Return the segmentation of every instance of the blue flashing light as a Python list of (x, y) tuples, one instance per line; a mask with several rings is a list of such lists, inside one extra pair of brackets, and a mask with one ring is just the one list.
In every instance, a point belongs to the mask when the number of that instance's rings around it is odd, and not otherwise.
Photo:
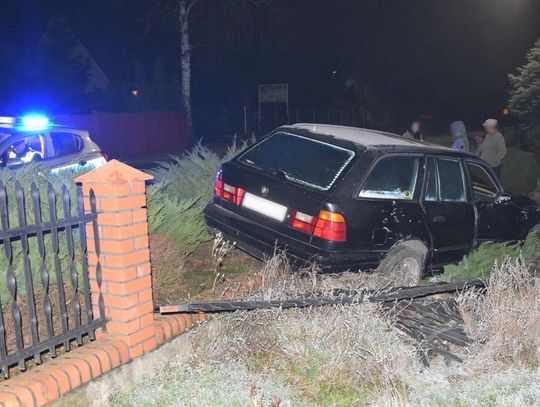
[(22, 117), (22, 124), (24, 129), (29, 130), (43, 130), (48, 128), (50, 124), (49, 120), (46, 116), (37, 114), (30, 114)]

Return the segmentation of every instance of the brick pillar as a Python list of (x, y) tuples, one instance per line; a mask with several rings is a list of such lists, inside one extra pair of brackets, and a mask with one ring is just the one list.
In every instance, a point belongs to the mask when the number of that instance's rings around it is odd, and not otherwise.
[[(121, 338), (128, 345), (131, 359), (156, 347), (154, 325), (150, 259), (149, 252), (145, 181), (153, 178), (149, 175), (116, 160), (112, 160), (105, 165), (76, 178), (76, 183), (81, 183), (85, 201), (85, 208), (90, 208), (89, 201), (90, 190), (95, 191), (100, 247), (99, 261), (102, 269), (102, 282), (101, 291), (104, 299), (107, 332)], [(98, 297), (98, 289), (96, 281), (96, 270), (97, 260), (92, 225), (87, 225), (89, 271), (94, 315), (100, 315), (97, 305)]]

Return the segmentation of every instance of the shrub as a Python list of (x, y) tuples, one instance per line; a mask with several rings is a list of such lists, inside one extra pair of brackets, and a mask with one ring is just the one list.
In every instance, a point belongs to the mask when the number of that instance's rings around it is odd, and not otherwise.
[(202, 211), (211, 197), (213, 184), (217, 170), (222, 163), (231, 159), (245, 147), (245, 143), (239, 146), (234, 142), (222, 157), (201, 144), (197, 144), (192, 150), (181, 157), (176, 156), (169, 162), (160, 162), (158, 168), (152, 171), (155, 181), (148, 190), (148, 214), (150, 233), (159, 233), (180, 246), (185, 253), (189, 253), (199, 244), (210, 239)]
[(489, 276), (494, 264), (508, 258), (515, 259), (521, 255), (525, 259), (532, 260), (540, 248), (540, 242), (535, 232), (531, 232), (523, 244), (487, 243), (483, 244), (466, 256), (463, 259), (459, 264), (446, 266), (443, 275), (439, 277), (444, 281), (455, 282), (473, 280), (479, 278), (484, 278)]
[[(4, 168), (0, 169), (0, 180), (5, 186), (7, 195), (9, 224), (11, 229), (19, 226), (15, 193), (16, 182), (20, 182), (25, 193), (25, 207), (27, 224), (35, 223), (31, 193), (31, 183), (35, 182), (39, 190), (41, 201), (41, 214), (43, 221), (50, 221), (49, 207), (47, 196), (48, 184), (51, 183), (56, 193), (57, 211), (56, 216), (61, 219), (64, 215), (61, 192), (64, 184), (69, 190), (72, 206), (72, 215), (76, 214), (77, 209), (76, 194), (74, 179), (75, 175), (70, 173), (51, 174), (48, 169), (39, 165), (32, 164), (24, 166), (16, 171)], [(30, 263), (34, 282), (34, 287), (37, 292), (41, 291), (42, 287), (39, 271), (41, 263), (36, 237), (31, 235), (28, 239)], [(12, 240), (12, 263), (18, 283), (18, 291), (22, 297), (24, 291), (23, 264), (23, 253), (20, 240)], [(59, 257), (64, 275), (65, 284), (69, 284), (69, 259), (65, 242), (65, 231), (60, 231)], [(49, 273), (49, 281), (51, 285), (55, 285), (54, 266), (54, 259), (52, 254), (51, 235), (45, 234), (45, 247), (46, 253), (45, 264)], [(80, 258), (81, 254), (78, 234), (75, 229), (73, 235), (75, 250), (75, 265), (80, 273)], [(3, 271), (2, 276), (4, 282), (7, 268), (7, 260), (4, 248), (4, 241), (0, 248), (0, 267)], [(0, 284), (0, 296), (2, 304), (6, 304), (8, 296), (7, 284)]]
[[(506, 156), (503, 161), (502, 168), (502, 183), (505, 188), (512, 193), (528, 195), (536, 188), (540, 179), (540, 156), (537, 158), (530, 152), (517, 147), (510, 147)], [(540, 141), (539, 143), (539, 153), (540, 151)]]
[(525, 127), (530, 128), (540, 125), (540, 111), (538, 108), (540, 101), (540, 37), (526, 55), (526, 63), (517, 69), (517, 74), (509, 74), (510, 88), (510, 95), (509, 106)]
[(540, 206), (540, 180), (539, 180), (535, 189), (532, 193), (531, 196), (532, 199), (535, 200)]

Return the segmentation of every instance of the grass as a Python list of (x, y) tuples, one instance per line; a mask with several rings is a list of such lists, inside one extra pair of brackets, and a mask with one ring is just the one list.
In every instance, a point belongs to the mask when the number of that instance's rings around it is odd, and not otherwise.
[[(190, 333), (186, 355), (146, 369), (134, 386), (116, 390), (110, 397), (111, 406), (200, 406), (287, 406), (416, 405), (465, 405), (532, 404), (540, 397), (538, 361), (539, 303), (538, 282), (531, 283), (526, 265), (539, 250), (538, 240), (530, 235), (523, 246), (495, 244), (481, 246), (457, 265), (447, 267), (442, 278), (448, 281), (458, 281), (480, 277), (488, 279), (488, 294), (471, 293), (459, 299), (469, 334), (477, 341), (460, 366), (446, 366), (442, 360), (434, 360), (429, 369), (422, 368), (416, 357), (417, 344), (395, 330), (391, 320), (372, 304), (294, 310), (268, 310), (221, 315)], [(223, 157), (197, 145), (194, 150), (155, 170), (156, 183), (150, 187), (148, 205), (156, 302), (168, 302), (202, 294), (220, 282), (225, 284), (217, 291), (226, 289), (228, 282), (246, 274), (258, 265), (239, 253), (226, 253), (211, 245), (201, 211), (210, 198), (214, 175), (220, 163), (238, 153), (235, 146)], [(277, 255), (264, 264), (260, 273), (262, 289), (248, 293), (249, 298), (260, 299), (282, 298), (332, 286), (327, 277), (310, 275), (306, 278), (289, 274), (287, 265), (282, 256)], [(518, 150), (510, 151), (507, 164), (515, 171), (537, 171), (526, 164), (530, 157)], [(528, 176), (518, 187), (525, 191), (533, 180)]]
[(454, 282), (467, 281), (481, 278), (485, 278), (489, 276), (495, 263), (500, 263), (506, 259), (515, 259), (521, 256), (527, 261), (532, 261), (540, 250), (540, 242), (537, 232), (531, 232), (522, 244), (486, 243), (482, 245), (463, 258), (459, 264), (445, 266), (443, 275), (437, 277), (443, 281)]
[[(468, 291), (457, 299), (465, 322), (466, 330), (475, 342), (464, 355), (463, 364), (447, 364), (441, 359), (433, 359), (429, 368), (422, 367), (416, 356), (416, 343), (396, 331), (391, 320), (373, 304), (285, 310), (276, 309), (220, 315), (187, 334), (188, 347), (183, 343), (185, 358), (171, 361), (167, 366), (148, 367), (146, 374), (130, 388), (116, 391), (109, 399), (112, 406), (142, 405), (147, 406), (211, 405), (216, 406), (301, 406), (418, 405), (461, 406), (534, 405), (540, 395), (540, 354), (536, 351), (540, 346), (540, 283), (531, 277), (529, 266), (522, 257), (507, 258), (496, 266), (488, 280), (486, 293)], [(270, 273), (262, 292), (252, 294), (251, 298), (281, 297), (304, 291), (306, 287), (321, 288), (310, 281), (300, 281), (298, 275), (277, 279), (285, 266), (279, 258), (267, 263), (265, 270)]]
[(477, 357), (493, 364), (497, 363), (501, 365), (517, 365), (535, 370), (540, 368), (540, 287), (540, 279), (531, 277), (530, 263), (521, 256), (515, 259), (506, 258), (500, 263), (495, 265), (492, 273), (486, 281), (486, 292), (469, 291), (460, 295), (458, 302), (467, 330), (471, 337), (476, 340)]
[(260, 267), (260, 262), (238, 250), (226, 252), (225, 258), (221, 258), (214, 252), (212, 242), (206, 242), (202, 243), (188, 255), (183, 256), (174, 243), (165, 238), (154, 235), (151, 239), (151, 252), (153, 276), (153, 283), (154, 301), (159, 304), (183, 301), (189, 298), (196, 298), (210, 294), (215, 290), (215, 297), (227, 287), (239, 283), (252, 272)]
[[(232, 361), (226, 364), (191, 365), (182, 361), (172, 361), (159, 375), (148, 377), (134, 392), (117, 392), (111, 396), (109, 405), (113, 407), (150, 406), (191, 406), (195, 407), (202, 406), (279, 406), (281, 402), (294, 402), (295, 406), (308, 405), (297, 398), (295, 389), (281, 380), (264, 375), (257, 375), (249, 372), (244, 364)], [(238, 391), (230, 392), (230, 388), (234, 388)]]
[[(142, 371), (137, 371), (130, 384), (114, 379), (116, 389), (107, 397), (111, 406), (262, 406), (358, 406), (362, 405), (467, 406), (535, 405), (540, 397), (540, 354), (536, 351), (540, 346), (540, 280), (531, 277), (530, 266), (521, 256), (499, 262), (488, 279), (486, 293), (468, 291), (457, 299), (468, 332), (475, 344), (460, 352), (464, 363), (447, 363), (441, 358), (432, 357), (429, 368), (422, 366), (417, 359), (417, 343), (397, 331), (390, 316), (381, 312), (375, 304), (284, 310), (276, 309), (218, 315), (159, 350), (143, 357), (149, 361), (141, 361)], [(283, 298), (311, 290), (316, 291), (332, 288), (326, 276), (283, 274), (288, 268), (282, 257), (278, 255), (266, 262), (260, 271), (263, 285), (259, 290), (246, 294), (247, 298)], [(95, 387), (87, 391), (88, 405), (93, 401)], [(167, 350), (162, 356), (156, 356), (163, 349)]]
[[(148, 375), (131, 389), (116, 392), (111, 398), (111, 406), (142, 405), (177, 405), (254, 406), (304, 405), (309, 406), (340, 406), (361, 405), (378, 397), (383, 388), (390, 394), (403, 391), (404, 369), (417, 367), (413, 349), (404, 344), (386, 321), (375, 316), (375, 307), (333, 307), (320, 310), (279, 310), (242, 313), (220, 317), (191, 334), (191, 361), (165, 367)], [(186, 369), (192, 371), (190, 375), (185, 374)]]

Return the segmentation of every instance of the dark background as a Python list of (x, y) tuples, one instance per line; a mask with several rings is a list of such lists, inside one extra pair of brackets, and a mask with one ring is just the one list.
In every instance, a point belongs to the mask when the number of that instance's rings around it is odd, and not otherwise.
[[(540, 35), (540, 0), (337, 0), (276, 0), (262, 3), (237, 0), (201, 0), (193, 9), (190, 22), (193, 47), (192, 86), (194, 111), (210, 111), (209, 106), (257, 105), (257, 84), (289, 82), (291, 105), (322, 108), (358, 103), (359, 96), (344, 84), (349, 78), (359, 84), (370, 105), (394, 111), (398, 118), (396, 127), (402, 128), (410, 117), (420, 116), (440, 127), (452, 120), (465, 120), (474, 130), (488, 116), (500, 117), (508, 98), (508, 75), (524, 62), (525, 53)], [(40, 109), (56, 114), (97, 110), (179, 110), (179, 35), (174, 1), (160, 3), (136, 0), (52, 1), (20, 0), (15, 2), (3, 1), (0, 19), (0, 105), (3, 113), (17, 113), (29, 108)], [(51, 74), (51, 63), (36, 57), (36, 49), (51, 17), (61, 18), (85, 46), (108, 76), (111, 90), (101, 95), (82, 95), (77, 92), (77, 77), (69, 73), (70, 67), (60, 61)], [(142, 106), (129, 100), (128, 90), (141, 87), (141, 76), (153, 84), (158, 82), (170, 84), (166, 98)], [(162, 70), (159, 82), (152, 76), (158, 59)]]

